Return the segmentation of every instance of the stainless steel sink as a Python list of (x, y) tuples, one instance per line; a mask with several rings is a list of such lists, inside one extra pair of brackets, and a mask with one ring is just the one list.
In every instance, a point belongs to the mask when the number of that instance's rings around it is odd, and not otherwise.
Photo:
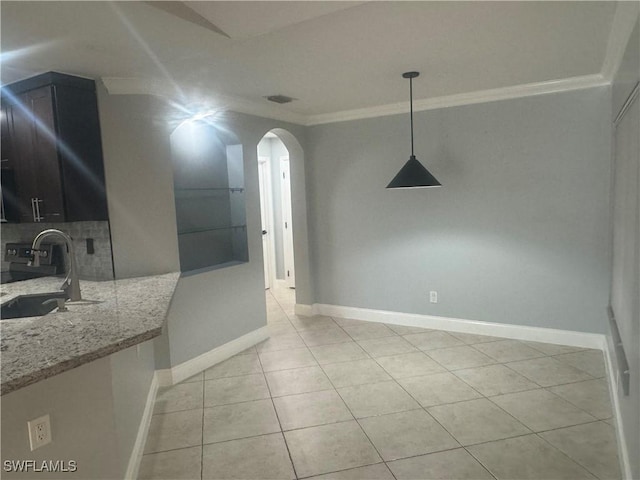
[(65, 293), (63, 291), (39, 294), (21, 295), (1, 305), (0, 306), (0, 320), (29, 317), (38, 317), (46, 314), (58, 307), (57, 299), (66, 299)]

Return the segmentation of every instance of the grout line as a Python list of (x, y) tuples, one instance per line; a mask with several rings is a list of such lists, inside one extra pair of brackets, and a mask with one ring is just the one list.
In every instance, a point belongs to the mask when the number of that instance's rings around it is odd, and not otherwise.
[(285, 445), (290, 461), (293, 471), (295, 477), (297, 480), (298, 476), (295, 466), (287, 440), (285, 436), (279, 416), (273, 397), (269, 384), (266, 378), (266, 371), (265, 373), (259, 354), (258, 357), (262, 371), (262, 375), (266, 385), (274, 412), (279, 425), (281, 435)]
[(205, 385), (205, 376), (203, 372), (202, 379), (202, 411), (201, 434), (201, 443), (200, 447), (201, 451), (201, 471), (200, 476), (202, 480), (204, 475), (204, 435), (205, 421), (205, 417), (204, 413), (205, 413), (204, 407), (205, 401), (205, 394), (206, 390)]

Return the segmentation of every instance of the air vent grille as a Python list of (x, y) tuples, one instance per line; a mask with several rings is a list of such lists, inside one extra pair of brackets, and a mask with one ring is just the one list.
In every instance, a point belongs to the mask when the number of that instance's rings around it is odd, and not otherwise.
[(270, 101), (275, 103), (282, 104), (289, 103), (297, 99), (283, 95), (270, 95), (265, 97), (263, 97)]

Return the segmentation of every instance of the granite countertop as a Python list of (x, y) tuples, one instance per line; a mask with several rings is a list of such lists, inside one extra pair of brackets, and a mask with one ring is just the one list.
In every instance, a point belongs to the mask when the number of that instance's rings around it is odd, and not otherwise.
[[(171, 273), (162, 275), (101, 282), (80, 281), (83, 299), (100, 302), (95, 303), (68, 305), (68, 312), (54, 311), (44, 316), (0, 321), (0, 396), (89, 362), (151, 339), (160, 334), (180, 273)], [(0, 289), (0, 303), (4, 303), (20, 295), (59, 291), (63, 279), (54, 277), (46, 277), (2, 285)]]

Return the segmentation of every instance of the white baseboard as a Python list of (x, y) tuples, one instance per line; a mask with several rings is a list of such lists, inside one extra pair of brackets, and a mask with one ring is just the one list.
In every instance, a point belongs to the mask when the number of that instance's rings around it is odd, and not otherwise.
[(158, 380), (159, 386), (170, 386), (178, 383), (211, 367), (256, 344), (269, 338), (268, 327), (264, 326), (216, 348), (171, 368), (157, 371)]
[(632, 480), (632, 474), (628, 448), (624, 431), (624, 423), (622, 420), (619, 401), (619, 394), (617, 369), (614, 345), (610, 336), (606, 336), (603, 343), (606, 371), (615, 422), (615, 428), (617, 437), (620, 467), (624, 480)]
[(505, 338), (597, 349), (603, 349), (604, 335), (546, 328), (488, 322), (437, 316), (407, 313), (323, 304), (304, 305), (296, 304), (295, 308), (296, 314), (309, 316), (316, 315), (323, 315), (392, 324), (458, 332), (501, 337)]
[(136, 480), (138, 477), (139, 469), (146, 441), (151, 420), (158, 387), (158, 377), (156, 372), (153, 377), (148, 393), (144, 410), (132, 452), (130, 457), (125, 475), (125, 480)]

